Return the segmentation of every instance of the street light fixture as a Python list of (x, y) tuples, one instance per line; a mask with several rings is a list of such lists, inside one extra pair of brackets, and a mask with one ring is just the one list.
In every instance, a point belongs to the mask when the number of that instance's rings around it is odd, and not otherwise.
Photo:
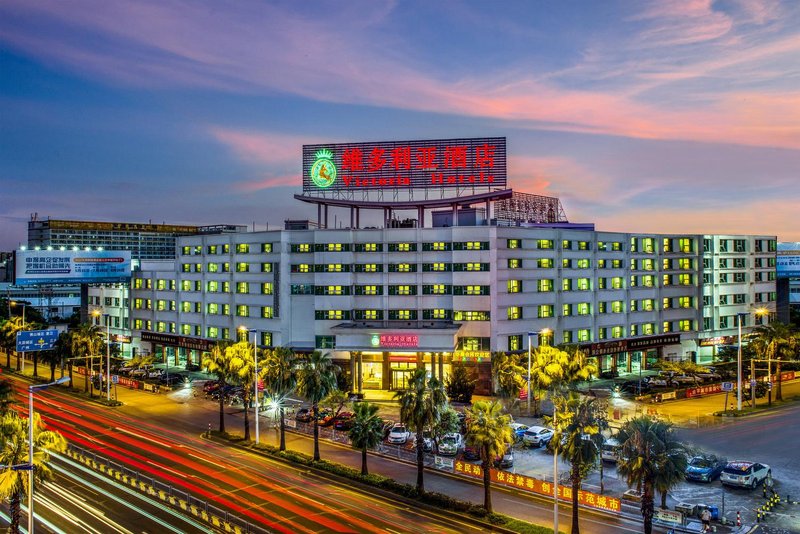
[(34, 501), (33, 497), (34, 485), (33, 442), (34, 419), (33, 402), (33, 391), (41, 389), (45, 389), (51, 386), (58, 385), (70, 381), (70, 376), (63, 376), (55, 381), (50, 383), (28, 386), (29, 400), (29, 462), (27, 467), (29, 471), (28, 512), (28, 533), (33, 534), (34, 530)]
[(257, 350), (257, 329), (249, 329), (244, 326), (239, 327), (239, 331), (243, 333), (253, 333), (253, 340), (254, 350), (253, 354), (254, 358), (254, 392), (255, 402), (254, 406), (255, 416), (255, 442), (257, 446), (259, 443), (259, 409), (258, 386), (258, 373)]

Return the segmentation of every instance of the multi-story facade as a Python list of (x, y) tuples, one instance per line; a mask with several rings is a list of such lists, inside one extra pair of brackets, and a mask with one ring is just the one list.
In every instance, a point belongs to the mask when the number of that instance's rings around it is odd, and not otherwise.
[(287, 346), (299, 351), (328, 350), (351, 376), (355, 389), (394, 389), (403, 387), (409, 372), (423, 364), (434, 374), (447, 375), (453, 362), (461, 362), (479, 371), (483, 389), (487, 389), (492, 351), (526, 352), (529, 341), (583, 344), (604, 370), (634, 371), (658, 358), (711, 360), (714, 347), (702, 347), (702, 340), (732, 335), (737, 314), (774, 301), (775, 237), (769, 236), (652, 235), (596, 231), (562, 224), (558, 227), (484, 226), (416, 228), (286, 230), (178, 237), (176, 262), (155, 262), (134, 273), (131, 301), (131, 326), (135, 343), (178, 360), (194, 360), (216, 340), (237, 338), (237, 326), (257, 330), (261, 346)]

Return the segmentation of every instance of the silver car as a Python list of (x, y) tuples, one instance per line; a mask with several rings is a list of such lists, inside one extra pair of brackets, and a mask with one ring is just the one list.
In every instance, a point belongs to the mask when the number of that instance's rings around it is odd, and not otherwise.
[(529, 446), (540, 447), (546, 445), (551, 441), (554, 434), (553, 430), (549, 428), (538, 426), (532, 426), (524, 431), (522, 438), (524, 444)]
[(720, 480), (722, 484), (727, 485), (754, 488), (772, 476), (770, 466), (754, 462), (740, 461), (732, 461), (727, 464), (720, 475)]

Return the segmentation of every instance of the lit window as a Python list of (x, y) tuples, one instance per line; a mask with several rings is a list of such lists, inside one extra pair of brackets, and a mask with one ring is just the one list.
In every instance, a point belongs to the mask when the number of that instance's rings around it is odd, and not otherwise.
[(368, 286), (364, 286), (364, 295), (376, 295), (378, 294), (376, 285), (366, 285)]
[(688, 319), (684, 319), (686, 320), (680, 320), (679, 323), (679, 330), (682, 331), (691, 331), (692, 329), (692, 321)]
[(517, 239), (508, 239), (507, 242), (507, 248), (512, 249), (522, 248), (521, 247), (521, 240)]
[(521, 292), (522, 285), (520, 280), (509, 280), (508, 279), (507, 284), (508, 293), (517, 293)]
[(327, 286), (327, 294), (330, 295), (342, 295), (343, 293), (343, 287), (340, 285), (331, 285)]
[(375, 264), (365, 264), (364, 267), (364, 272), (377, 272), (377, 265)]
[(679, 284), (682, 285), (692, 285), (692, 274), (684, 273), (683, 274), (679, 274)]
[(679, 298), (679, 306), (682, 308), (691, 308), (692, 306), (692, 297), (685, 296)]
[(431, 311), (431, 315), (433, 319), (446, 319), (447, 317), (447, 310), (443, 309), (434, 309)]
[(377, 243), (366, 243), (364, 246), (364, 251), (367, 252), (375, 252), (379, 249)]
[(398, 243), (397, 246), (397, 251), (400, 252), (407, 252), (411, 251), (411, 244), (409, 243)]
[(398, 319), (401, 320), (407, 320), (411, 319), (411, 310), (403, 309), (401, 310), (396, 310), (396, 314)]
[(554, 284), (552, 279), (541, 279), (537, 281), (537, 288), (539, 292), (552, 292)]
[(262, 246), (262, 253), (271, 253), (272, 251), (272, 243), (263, 243)]
[(572, 315), (572, 304), (563, 304), (562, 309), (562, 316), (567, 317)]
[(378, 310), (370, 309), (366, 310), (364, 310), (364, 316), (365, 320), (376, 320), (378, 317)]
[(341, 243), (329, 243), (325, 244), (325, 250), (329, 252), (338, 252), (342, 251), (343, 248)]
[(623, 301), (612, 301), (611, 304), (611, 312), (614, 313), (623, 313), (624, 311)]
[(399, 285), (401, 286), (397, 286), (397, 295), (410, 295), (411, 293), (411, 286), (407, 285)]
[(508, 268), (511, 269), (516, 269), (521, 268), (522, 264), (522, 259), (512, 258), (508, 260)]
[(446, 294), (446, 286), (443, 284), (433, 284), (431, 290), (432, 294), (437, 294), (441, 295)]
[(444, 242), (436, 242), (432, 243), (432, 250), (437, 251), (445, 251), (446, 249), (446, 243)]
[(481, 250), (482, 248), (481, 242), (475, 241), (470, 241), (466, 243), (466, 250)]
[(521, 319), (522, 315), (522, 311), (521, 307), (517, 306), (512, 306), (507, 309), (507, 314), (508, 320), (516, 320)]
[(553, 240), (540, 239), (537, 243), (537, 248), (540, 249), (553, 249)]
[(590, 280), (589, 278), (579, 278), (577, 281), (577, 286), (578, 290), (585, 291), (587, 291), (591, 289), (591, 285)]
[(611, 336), (612, 338), (616, 339), (624, 337), (624, 328), (621, 326), (614, 326), (616, 327), (612, 327)]
[(298, 272), (303, 273), (307, 273), (311, 272), (311, 269), (309, 264), (300, 264), (298, 267)]
[(261, 308), (261, 317), (269, 319), (273, 318), (273, 308), (270, 306), (264, 306), (262, 307)]
[(554, 305), (538, 305), (538, 318), (546, 318), (553, 317), (554, 313)]
[(249, 315), (249, 307), (246, 305), (238, 305), (236, 311), (236, 315), (240, 317), (248, 317)]
[(588, 259), (579, 259), (577, 262), (577, 267), (580, 269), (589, 269), (591, 266), (591, 261)]
[(273, 293), (273, 284), (269, 282), (265, 283), (262, 283), (262, 294), (267, 295), (272, 295)]
[(249, 253), (249, 246), (250, 245), (241, 243), (236, 245), (236, 252), (239, 253)]
[(446, 265), (447, 264), (439, 262), (441, 263), (433, 263), (432, 266), (432, 271), (445, 271), (446, 269)]
[(249, 264), (244, 262), (238, 262), (236, 265), (236, 272), (249, 272)]
[(578, 341), (581, 342), (586, 342), (591, 340), (591, 333), (589, 329), (582, 329), (578, 330)]
[(236, 286), (236, 292), (240, 294), (245, 294), (249, 293), (249, 284), (246, 282), (238, 282)]
[(554, 262), (552, 258), (541, 258), (537, 260), (537, 267), (540, 268), (553, 268)]
[(577, 311), (578, 315), (589, 315), (591, 312), (591, 307), (589, 303), (578, 303), (577, 306)]
[(401, 264), (397, 264), (397, 272), (410, 272), (411, 270), (410, 264), (406, 263), (399, 263)]

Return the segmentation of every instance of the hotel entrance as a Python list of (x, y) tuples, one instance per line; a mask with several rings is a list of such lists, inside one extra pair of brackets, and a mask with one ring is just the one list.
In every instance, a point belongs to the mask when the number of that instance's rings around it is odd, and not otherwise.
[[(416, 356), (411, 356), (414, 360), (413, 362), (405, 360), (408, 356), (399, 357), (390, 355), (389, 359), (392, 379), (391, 386), (391, 390), (401, 390), (406, 389), (413, 374), (417, 370)], [(401, 357), (402, 359), (398, 361)]]

